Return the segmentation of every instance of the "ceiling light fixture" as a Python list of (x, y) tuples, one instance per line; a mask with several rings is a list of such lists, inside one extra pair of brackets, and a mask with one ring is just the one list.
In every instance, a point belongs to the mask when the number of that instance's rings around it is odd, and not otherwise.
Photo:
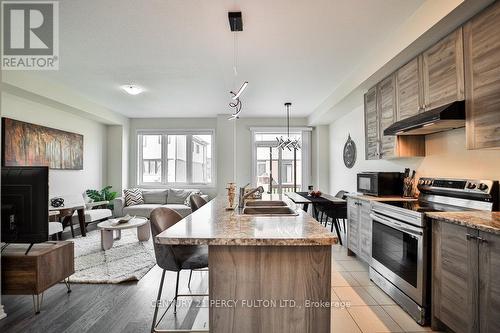
[[(234, 74), (233, 87), (235, 86), (238, 74), (237, 63), (237, 55), (237, 32), (243, 31), (242, 12), (229, 12), (228, 16), (230, 28), (233, 33), (233, 70)], [(242, 94), (248, 85), (248, 81), (245, 81), (241, 86), (237, 92), (230, 91), (232, 101), (228, 104), (233, 110), (232, 114), (227, 120), (234, 120), (239, 119), (239, 116), (242, 110), (242, 103), (240, 99)]]
[(249, 82), (245, 81), (238, 91), (239, 92), (235, 93), (232, 91), (229, 93), (233, 95), (232, 98), (235, 102), (230, 102), (229, 105), (230, 107), (234, 108), (234, 110), (232, 114), (228, 119), (229, 120), (239, 119), (239, 116), (241, 112), (242, 108), (242, 103), (239, 97), (243, 92), (247, 86)]
[(230, 93), (233, 94), (232, 100), (237, 100), (246, 88), (248, 84), (248, 81), (245, 81), (240, 88), (236, 94), (235, 93), (231, 91)]
[(145, 91), (145, 89), (137, 85), (129, 84), (125, 85), (120, 86), (120, 88), (130, 95), (137, 95)]
[(286, 108), (287, 116), (286, 115), (287, 123), (287, 137), (285, 140), (282, 135), (280, 138), (276, 137), (277, 143), (278, 144), (277, 148), (280, 149), (280, 147), (283, 151), (286, 147), (289, 151), (295, 150), (294, 151), (301, 149), (301, 147), (300, 143), (298, 139), (294, 139), (292, 140), (290, 136), (290, 110), (291, 104), (292, 103), (288, 102), (284, 104)]

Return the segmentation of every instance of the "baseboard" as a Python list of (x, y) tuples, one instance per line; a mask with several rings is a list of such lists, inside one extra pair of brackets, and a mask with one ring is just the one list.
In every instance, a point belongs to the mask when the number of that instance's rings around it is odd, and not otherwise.
[(7, 317), (7, 315), (4, 311), (4, 309), (3, 305), (0, 305), (0, 320), (6, 317)]

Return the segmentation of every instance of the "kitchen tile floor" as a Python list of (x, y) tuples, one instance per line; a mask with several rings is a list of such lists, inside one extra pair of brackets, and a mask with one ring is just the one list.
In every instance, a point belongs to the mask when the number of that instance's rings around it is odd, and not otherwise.
[(347, 250), (345, 246), (335, 245), (332, 250), (333, 269), (332, 274), (332, 300), (341, 302), (332, 311), (332, 320), (331, 333), (340, 333), (408, 332), (433, 332), (429, 327), (423, 327), (419, 325), (386, 294), (369, 279), (367, 265), (354, 257), (347, 256)]

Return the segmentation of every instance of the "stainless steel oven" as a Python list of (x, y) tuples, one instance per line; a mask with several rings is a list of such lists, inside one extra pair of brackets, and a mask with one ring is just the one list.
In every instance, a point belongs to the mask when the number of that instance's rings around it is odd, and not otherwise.
[(420, 324), (424, 324), (428, 322), (430, 315), (432, 281), (431, 270), (431, 258), (432, 246), (430, 221), (425, 216), (425, 212), (444, 212), (470, 210), (478, 210), (491, 211), (497, 209), (499, 185), (497, 181), (435, 178), (421, 178), (418, 183), (420, 193), (418, 200), (401, 202), (373, 202), (371, 216), (372, 222), (372, 256), (370, 266), (370, 279), (388, 294)]
[(416, 226), (373, 212), (371, 216), (373, 222), (372, 229), (372, 262), (371, 266), (402, 291), (420, 305), (424, 305), (426, 301), (425, 279), (428, 260), (427, 250), (428, 240), (426, 229), (420, 226)]

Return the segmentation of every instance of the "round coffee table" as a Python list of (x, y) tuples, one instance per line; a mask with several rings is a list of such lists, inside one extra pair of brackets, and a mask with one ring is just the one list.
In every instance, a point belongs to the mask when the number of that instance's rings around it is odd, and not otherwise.
[(129, 221), (125, 223), (118, 223), (117, 220), (107, 220), (98, 224), (97, 226), (101, 231), (101, 246), (103, 250), (107, 250), (111, 248), (115, 239), (118, 240), (121, 238), (121, 230), (135, 228), (137, 228), (137, 235), (139, 241), (145, 241), (149, 240), (150, 236), (150, 224), (148, 218), (137, 217), (139, 218), (134, 218)]

